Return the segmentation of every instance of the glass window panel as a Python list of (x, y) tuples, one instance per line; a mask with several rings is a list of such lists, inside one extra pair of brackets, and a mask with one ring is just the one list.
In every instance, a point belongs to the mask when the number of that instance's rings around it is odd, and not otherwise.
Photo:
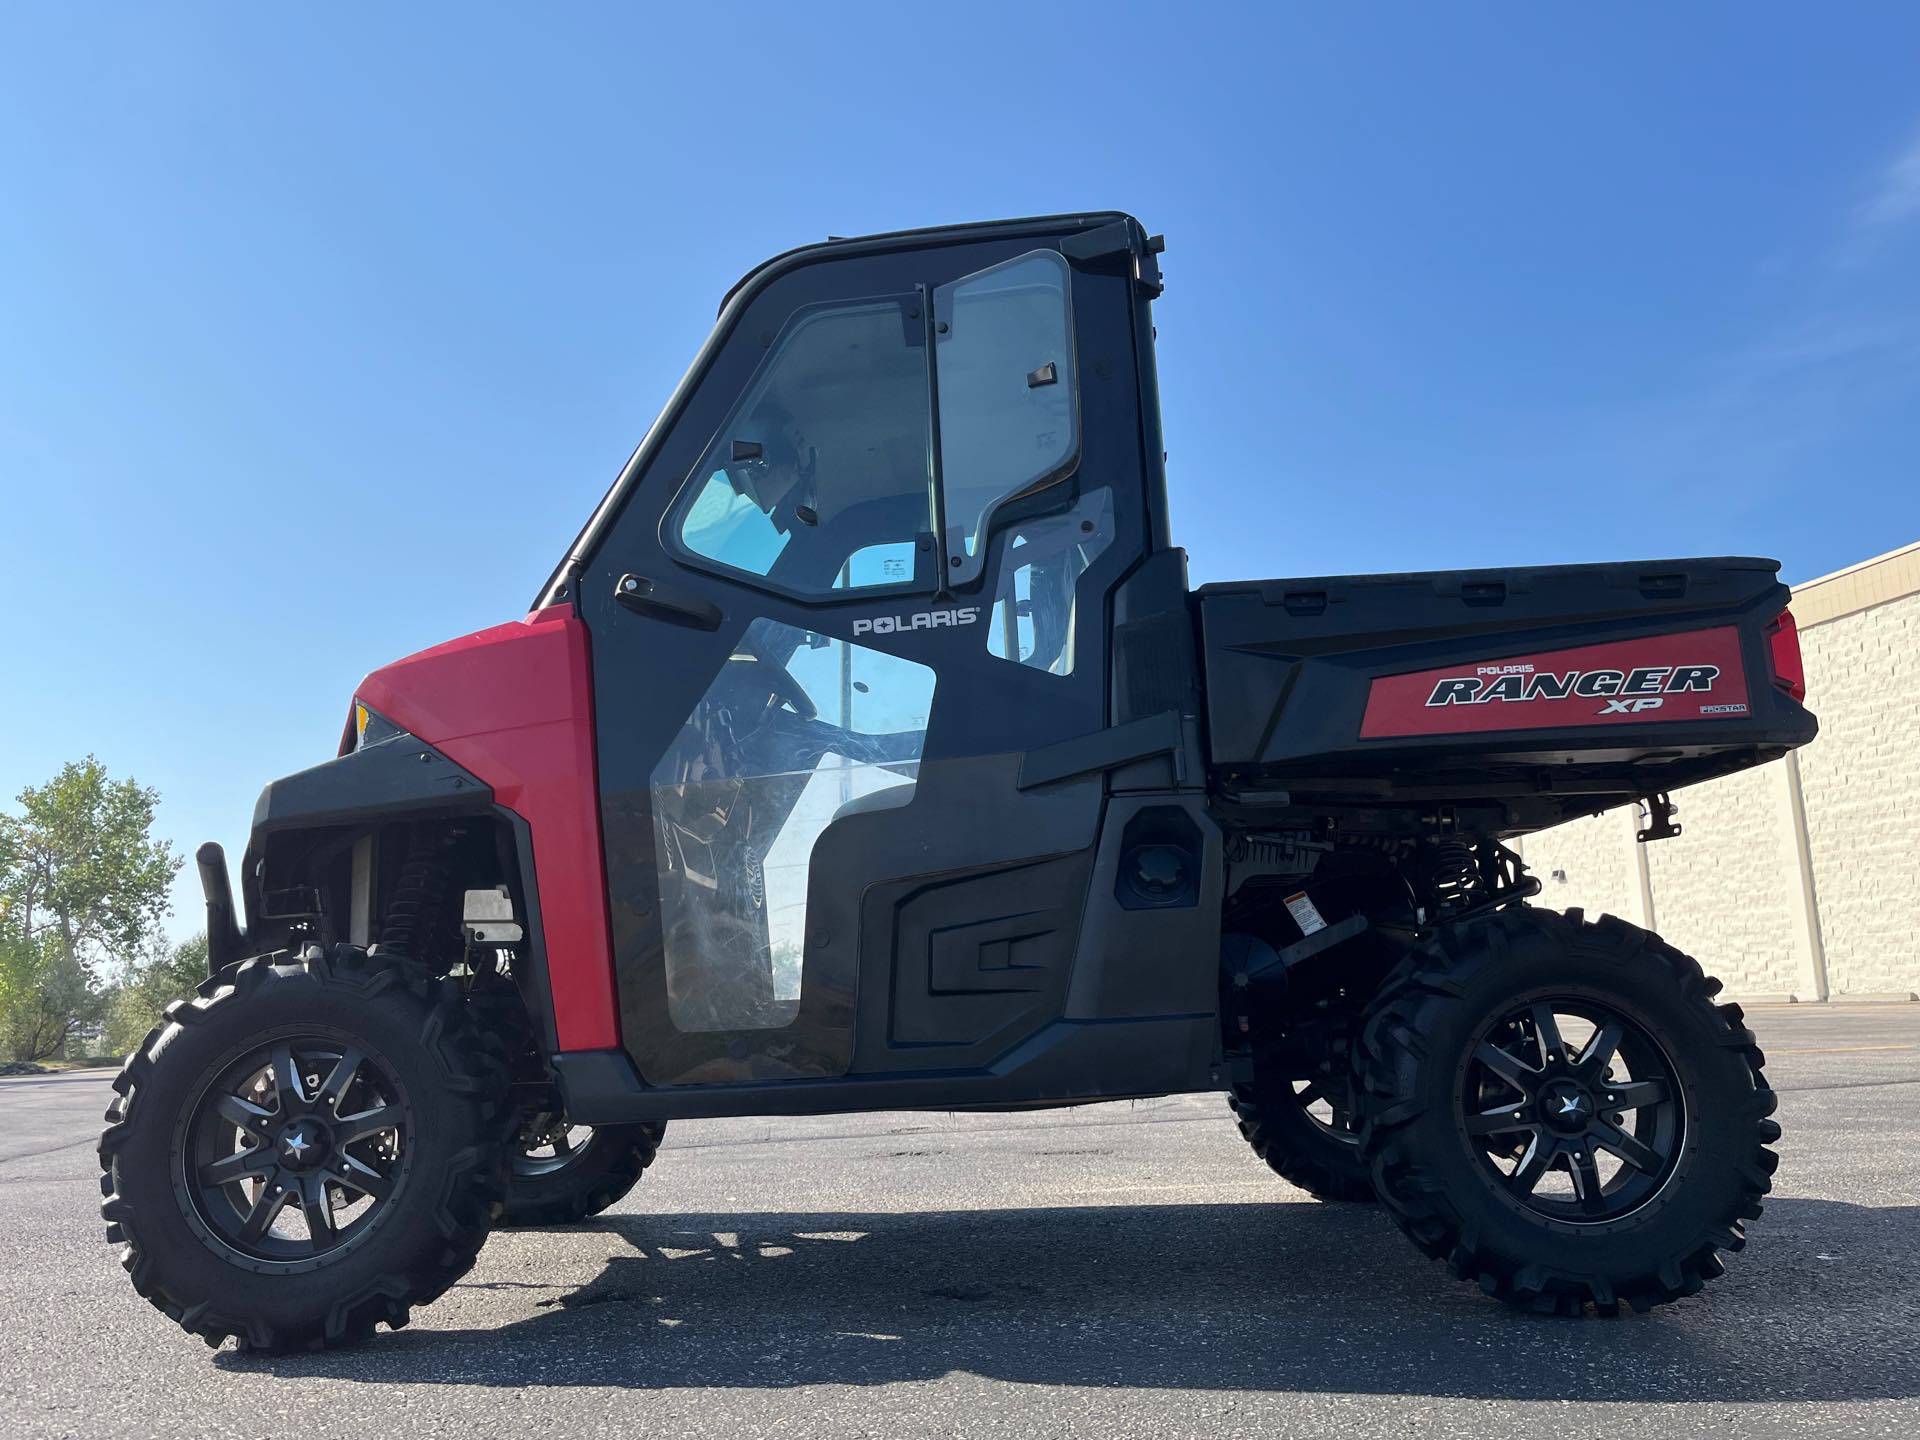
[(725, 471), (715, 471), (698, 492), (682, 523), (681, 541), (693, 552), (754, 575), (766, 576), (788, 541), (788, 534), (776, 528), (773, 519), (732, 486)]
[(940, 436), (949, 575), (965, 580), (978, 572), (983, 528), (996, 502), (1060, 476), (1078, 453), (1077, 386), (1070, 303), (1070, 273), (1064, 259), (1053, 251), (1036, 251), (936, 289), (937, 354)]
[(803, 989), (808, 869), (818, 836), (838, 818), (866, 805), (907, 803), (912, 795), (935, 686), (934, 671), (920, 663), (762, 618), (753, 621), (652, 775), (652, 797), (670, 1018), (682, 1032), (770, 1029), (790, 1024), (798, 1011)]
[(739, 572), (769, 578), (802, 595), (909, 583), (912, 567), (899, 579), (894, 567), (876, 564), (849, 575), (850, 559), (881, 546), (908, 546), (932, 528), (929, 416), (924, 331), (913, 297), (893, 297), (806, 308), (791, 319), (686, 486), (668, 528), (688, 552)]
[(1073, 672), (1079, 617), (1080, 579), (1112, 541), (1114, 524), (1111, 492), (1103, 488), (1084, 497), (1068, 512), (1023, 522), (1002, 532), (995, 543), (1003, 547), (995, 602), (989, 620), (987, 646), (993, 656), (1064, 676)]

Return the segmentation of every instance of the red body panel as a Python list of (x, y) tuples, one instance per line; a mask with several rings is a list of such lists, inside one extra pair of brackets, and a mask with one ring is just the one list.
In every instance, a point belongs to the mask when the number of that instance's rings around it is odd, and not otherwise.
[(1730, 626), (1471, 662), (1372, 680), (1360, 734), (1363, 739), (1681, 721), (1747, 713), (1749, 696), (1741, 659), (1739, 630)]
[(497, 802), (522, 818), (530, 828), (559, 1046), (563, 1050), (610, 1048), (619, 1044), (599, 812), (588, 631), (569, 606), (558, 606), (423, 651), (373, 672), (357, 691), (360, 699), (488, 784)]

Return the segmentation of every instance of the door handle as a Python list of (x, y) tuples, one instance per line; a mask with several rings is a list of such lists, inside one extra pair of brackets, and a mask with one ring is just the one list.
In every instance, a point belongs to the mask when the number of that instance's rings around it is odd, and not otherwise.
[(699, 597), (663, 589), (650, 579), (629, 573), (622, 576), (616, 586), (616, 601), (633, 612), (679, 625), (706, 630), (716, 630), (724, 619), (724, 614), (717, 606)]

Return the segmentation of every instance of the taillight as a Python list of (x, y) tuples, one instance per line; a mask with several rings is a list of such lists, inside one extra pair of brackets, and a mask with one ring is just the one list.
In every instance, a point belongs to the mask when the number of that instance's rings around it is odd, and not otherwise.
[(1807, 693), (1802, 655), (1796, 622), (1790, 610), (1783, 610), (1766, 631), (1773, 684), (1797, 702), (1804, 701)]

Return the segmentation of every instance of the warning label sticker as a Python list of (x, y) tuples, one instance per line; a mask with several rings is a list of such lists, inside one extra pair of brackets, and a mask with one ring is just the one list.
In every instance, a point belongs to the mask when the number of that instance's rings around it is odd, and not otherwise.
[(1305, 937), (1326, 928), (1327, 923), (1309, 896), (1304, 891), (1287, 896), (1284, 903)]

